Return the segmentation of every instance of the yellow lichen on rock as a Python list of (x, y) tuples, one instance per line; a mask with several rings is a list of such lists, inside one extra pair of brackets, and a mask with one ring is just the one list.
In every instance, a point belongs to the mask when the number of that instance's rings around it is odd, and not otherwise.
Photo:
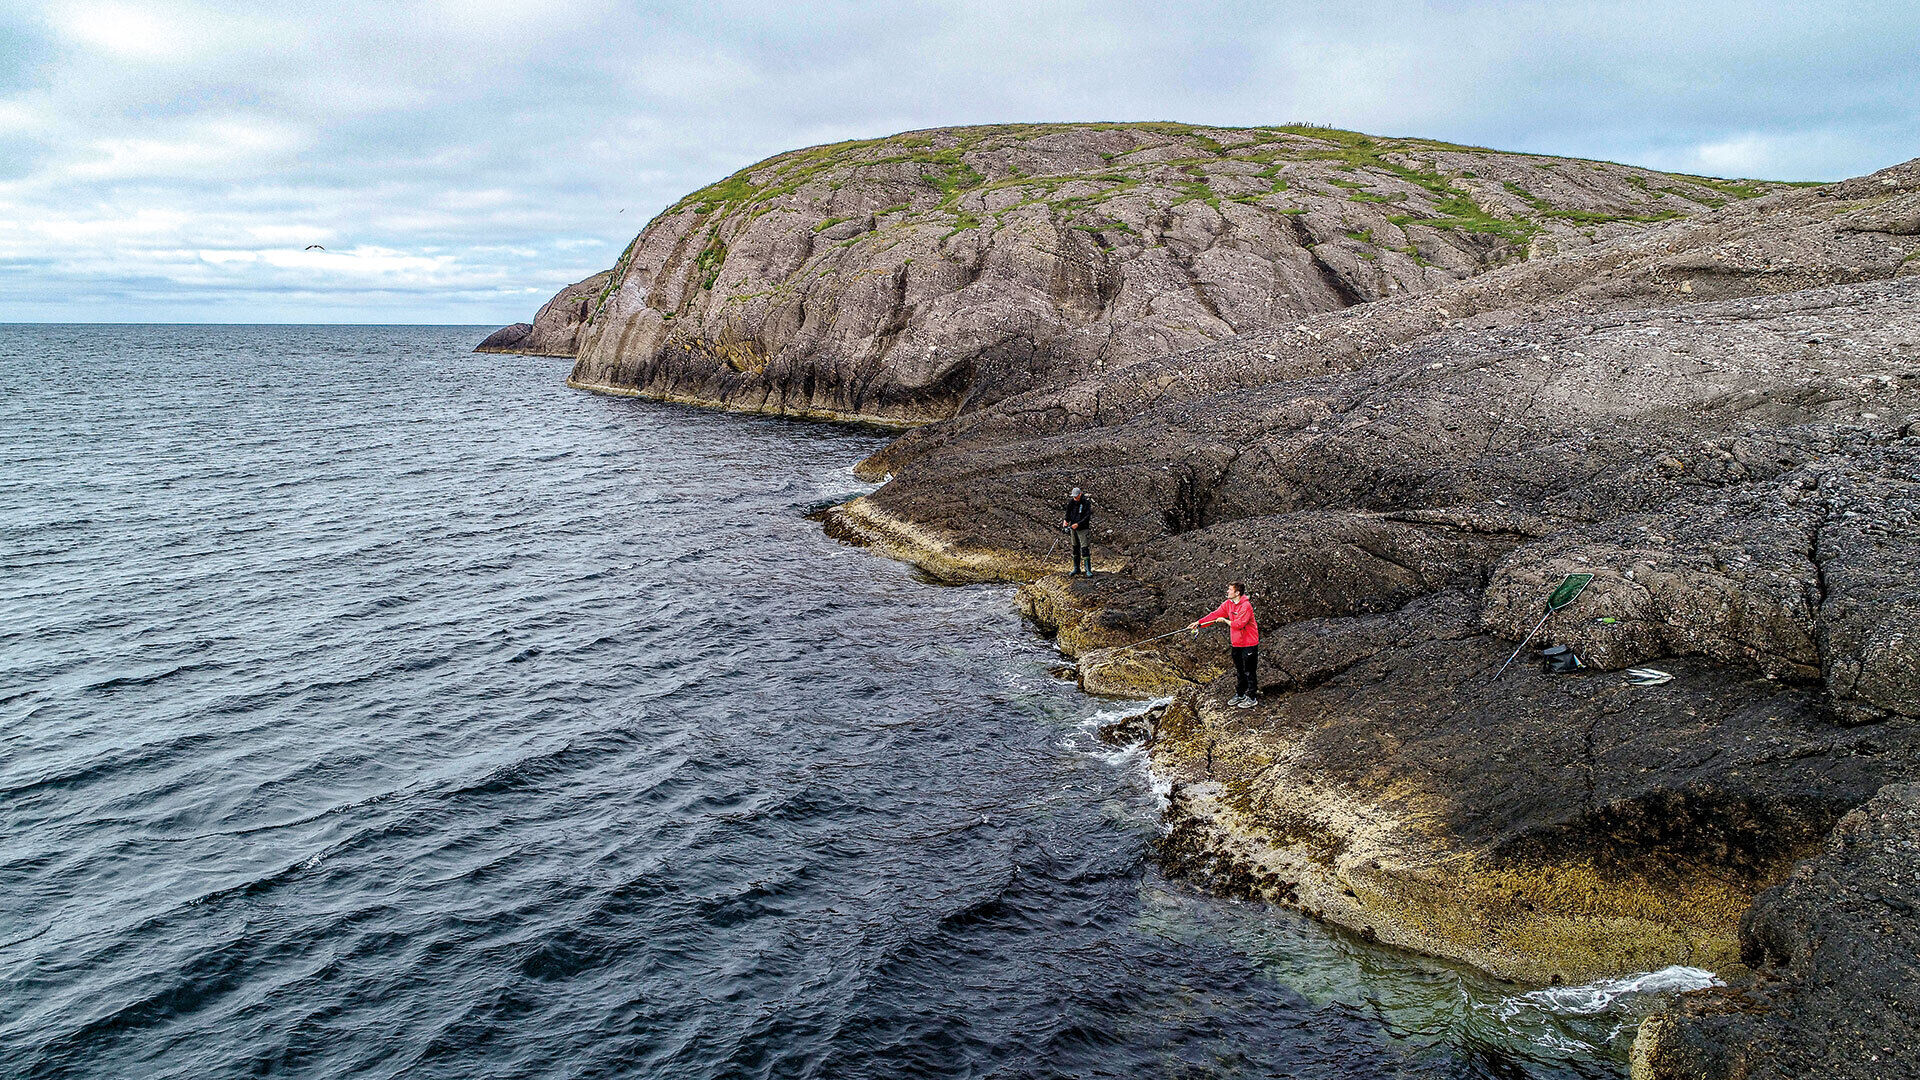
[(1248, 727), (1237, 713), (1189, 693), (1166, 711), (1151, 752), (1156, 771), (1176, 781), (1165, 853), (1172, 869), (1211, 881), (1223, 890), (1286, 904), (1380, 941), (1472, 964), (1502, 977), (1534, 983), (1581, 982), (1682, 963), (1723, 971), (1738, 970), (1737, 932), (1740, 914), (1767, 880), (1741, 881), (1707, 867), (1675, 865), (1655, 874), (1633, 867), (1603, 867), (1591, 858), (1515, 858), (1437, 824), (1458, 813), (1446, 794), (1400, 778), (1367, 789), (1316, 771), (1300, 730), (1291, 739), (1284, 724)]

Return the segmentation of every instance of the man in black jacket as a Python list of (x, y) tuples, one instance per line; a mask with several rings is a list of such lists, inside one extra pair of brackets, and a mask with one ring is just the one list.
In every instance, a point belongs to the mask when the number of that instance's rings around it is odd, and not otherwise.
[(1071, 538), (1074, 562), (1074, 569), (1072, 573), (1090, 577), (1092, 572), (1091, 545), (1091, 500), (1076, 486), (1071, 492), (1063, 513), (1062, 528), (1068, 531)]

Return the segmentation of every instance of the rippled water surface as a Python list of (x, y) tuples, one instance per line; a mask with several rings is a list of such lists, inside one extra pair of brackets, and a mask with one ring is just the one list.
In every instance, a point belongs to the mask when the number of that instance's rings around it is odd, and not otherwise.
[(1362, 945), (1288, 913), (1207, 898), (1150, 870), (1156, 800), (1137, 757), (1105, 752), (1090, 735), (1099, 704), (1048, 676), (1052, 654), (1019, 623), (1004, 587), (948, 588), (823, 536), (806, 512), (862, 490), (848, 467), (880, 442), (860, 432), (583, 395), (563, 388), (564, 361), (471, 355), (473, 328), (0, 327), (0, 1075), (11, 1077), (753, 1077), (1069, 1076), (1612, 1077), (1648, 995), (1606, 987), (1528, 994), (1442, 964)]

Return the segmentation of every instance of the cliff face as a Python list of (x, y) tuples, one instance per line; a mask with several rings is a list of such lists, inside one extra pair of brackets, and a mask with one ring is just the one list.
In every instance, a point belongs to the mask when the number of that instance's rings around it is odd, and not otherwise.
[(1513, 261), (1564, 251), (1781, 188), (1663, 174), (1614, 164), (1501, 153), (1415, 139), (1380, 139), (1322, 128), (1207, 129), (1171, 124), (1017, 126), (937, 130), (804, 150), (775, 157), (687, 197), (647, 225), (615, 266), (602, 306), (560, 312), (580, 325), (575, 385), (770, 412), (907, 425), (943, 419), (1026, 390), (1368, 301), (1424, 293)]

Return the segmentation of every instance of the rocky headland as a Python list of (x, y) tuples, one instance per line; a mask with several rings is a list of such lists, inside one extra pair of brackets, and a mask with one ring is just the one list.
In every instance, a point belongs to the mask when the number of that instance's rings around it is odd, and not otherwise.
[[(1753, 1038), (1806, 1046), (1852, 962), (1871, 980), (1912, 968), (1915, 877), (1844, 845), (1894, 819), (1920, 763), (1920, 247), (1920, 161), (1823, 187), (1730, 181), (1300, 127), (1226, 131), (1167, 125), (1079, 125), (931, 131), (780, 156), (688, 197), (649, 225), (596, 290), (549, 304), (543, 341), (576, 335), (575, 386), (762, 411), (917, 426), (860, 466), (883, 487), (828, 514), (828, 527), (953, 580), (1021, 581), (1020, 604), (1098, 694), (1173, 698), (1146, 733), (1155, 770), (1173, 782), (1165, 863), (1226, 890), (1294, 905), (1373, 937), (1545, 984), (1687, 962), (1721, 971), (1735, 986), (1647, 1026), (1635, 1066), (1644, 1076), (1750, 1075), (1729, 1047)], [(1223, 708), (1224, 643), (1182, 636), (1129, 649), (1210, 609), (1226, 579), (1246, 580), (1263, 624), (1260, 708)], [(1526, 662), (1493, 679), (1564, 573), (1596, 578), (1535, 640), (1573, 647), (1588, 670), (1550, 677)], [(1045, 558), (1068, 486), (1094, 494), (1099, 575), (1070, 580)], [(1859, 1031), (1907, 1032), (1892, 991), (1859, 999)], [(1820, 893), (1876, 898), (1854, 918), (1815, 919)], [(1652, 663), (1675, 677), (1638, 687), (1617, 673)], [(1886, 1034), (1887, 1053), (1911, 1065), (1913, 1045)], [(1869, 944), (1906, 952), (1870, 962)]]
[(1605, 163), (1501, 153), (1418, 139), (1381, 139), (1310, 126), (1230, 130), (1171, 124), (993, 126), (919, 132), (784, 153), (689, 195), (648, 224), (608, 274), (568, 288), (520, 336), (546, 351), (578, 333), (575, 386), (757, 411), (908, 426), (946, 418), (1030, 390), (1368, 301), (1430, 292), (1498, 265), (1593, 244), (1638, 228), (1779, 189), (1780, 185), (1730, 183)]

